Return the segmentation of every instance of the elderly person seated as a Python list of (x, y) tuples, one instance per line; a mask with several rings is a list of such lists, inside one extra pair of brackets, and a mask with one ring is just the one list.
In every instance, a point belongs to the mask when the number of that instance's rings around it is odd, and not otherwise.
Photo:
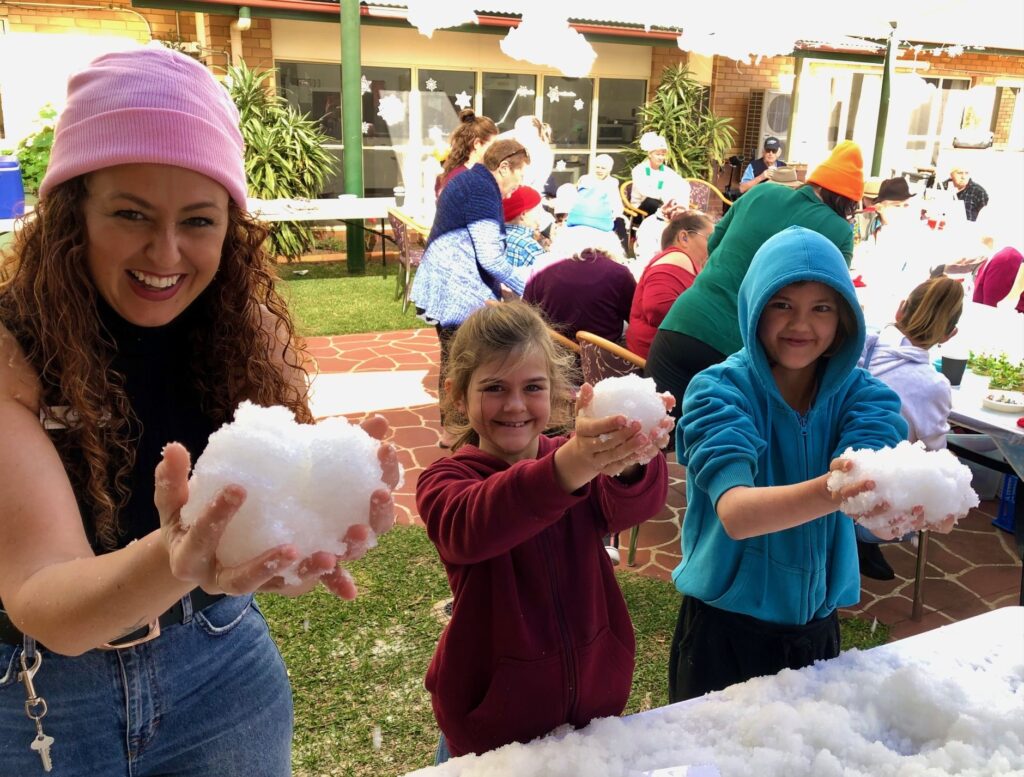
[(674, 217), (689, 210), (688, 201), (671, 196), (666, 201), (650, 218), (646, 218), (637, 229), (634, 244), (635, 274), (639, 275), (654, 256), (663, 250), (662, 239), (665, 228)]
[(655, 213), (668, 199), (673, 198), (682, 203), (688, 204), (690, 199), (690, 188), (688, 183), (674, 170), (666, 165), (668, 154), (668, 145), (663, 137), (653, 132), (646, 132), (640, 138), (640, 148), (647, 154), (647, 158), (631, 170), (632, 184), (630, 199), (631, 205), (649, 215)]
[(957, 199), (963, 201), (967, 220), (975, 222), (979, 213), (989, 202), (989, 197), (986, 190), (980, 185), (971, 179), (971, 173), (962, 165), (957, 165), (950, 170), (950, 177), (946, 182), (946, 188), (954, 191)]
[(609, 154), (600, 154), (595, 158), (593, 174), (582, 175), (577, 183), (578, 191), (596, 190), (604, 196), (614, 215), (614, 231), (625, 248), (627, 235), (623, 204), (619, 191), (619, 181), (611, 175), (614, 165), (614, 159)]
[(653, 339), (663, 319), (677, 298), (689, 288), (707, 261), (709, 240), (714, 226), (706, 215), (696, 211), (683, 211), (671, 219), (662, 234), (662, 251), (654, 256), (644, 269), (634, 294), (626, 337), (627, 348), (646, 359)]
[[(917, 215), (909, 210), (910, 201), (913, 196), (904, 177), (896, 177), (876, 182), (877, 187), (871, 194), (872, 202), (856, 215), (854, 226), (856, 236), (860, 241), (871, 240), (877, 241), (878, 232), (886, 225), (907, 218), (916, 219)], [(869, 182), (865, 182), (865, 201), (867, 201), (869, 192)]]
[(780, 158), (781, 150), (781, 143), (777, 137), (769, 136), (764, 140), (762, 156), (748, 164), (741, 178), (739, 185), (739, 190), (741, 194), (746, 192), (754, 186), (762, 182), (770, 179), (769, 172), (776, 167), (783, 167), (787, 164)]
[(631, 272), (624, 264), (625, 258), (618, 240), (612, 229), (612, 212), (602, 197), (582, 192), (569, 214), (566, 223), (552, 242), (548, 255), (535, 265), (535, 273), (527, 283), (523, 296), (524, 300), (539, 307), (557, 331), (572, 339), (578, 330), (586, 330), (612, 341), (621, 341), (625, 323), (628, 319), (636, 284)]

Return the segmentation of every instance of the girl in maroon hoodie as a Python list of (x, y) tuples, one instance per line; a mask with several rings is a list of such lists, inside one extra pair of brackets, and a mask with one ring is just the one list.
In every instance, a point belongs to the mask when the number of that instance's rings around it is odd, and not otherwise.
[[(452, 457), (436, 461), (421, 474), (417, 487), (418, 510), (446, 568), (454, 598), (452, 618), (440, 640), (425, 680), (442, 734), (436, 762), (467, 753), (481, 753), (512, 742), (526, 742), (567, 723), (580, 728), (594, 718), (621, 714), (630, 692), (635, 649), (632, 625), (602, 540), (605, 533), (623, 531), (655, 515), (667, 501), (667, 470), (660, 448), (667, 444), (671, 421), (652, 439), (623, 417), (577, 418), (574, 436), (544, 436), (545, 428), (564, 428), (571, 420), (570, 357), (557, 351), (540, 316), (526, 303), (511, 302), (476, 310), (460, 328), (451, 346), (446, 384), (446, 419), (457, 440)], [(584, 383), (576, 402), (582, 407), (591, 402), (592, 388)]]

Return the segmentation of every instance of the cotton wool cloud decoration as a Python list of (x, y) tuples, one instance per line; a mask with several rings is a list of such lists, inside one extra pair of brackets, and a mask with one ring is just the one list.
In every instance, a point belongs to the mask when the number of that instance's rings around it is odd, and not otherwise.
[(979, 504), (979, 498), (971, 487), (971, 471), (947, 450), (928, 451), (923, 444), (903, 441), (894, 448), (888, 447), (876, 451), (848, 449), (841, 457), (854, 463), (848, 472), (832, 471), (826, 483), (833, 493), (863, 480), (874, 480), (875, 488), (843, 501), (839, 508), (850, 515), (860, 515), (871, 511), (877, 505), (885, 501), (890, 507), (884, 513), (868, 518), (857, 518), (858, 522), (870, 531), (878, 531), (890, 527), (899, 534), (905, 534), (915, 529), (910, 516), (913, 507), (923, 507), (926, 526), (940, 524), (951, 514), (957, 521)]
[[(246, 489), (246, 499), (230, 522), (217, 549), (217, 558), (225, 567), (244, 563), (272, 548), (286, 543), (295, 545), (301, 559), (321, 550), (341, 556), (348, 549), (342, 539), (350, 526), (369, 523), (370, 496), (378, 489), (387, 489), (378, 457), (380, 442), (342, 418), (330, 418), (313, 425), (297, 423), (291, 411), (283, 407), (261, 407), (245, 401), (237, 408), (234, 419), (211, 435), (205, 451), (196, 462), (189, 483), (189, 499), (181, 512), (182, 525), (191, 526), (218, 492), (229, 484), (239, 484)], [(297, 583), (296, 564), (283, 572), (286, 582)], [(369, 544), (375, 544), (371, 529)]]

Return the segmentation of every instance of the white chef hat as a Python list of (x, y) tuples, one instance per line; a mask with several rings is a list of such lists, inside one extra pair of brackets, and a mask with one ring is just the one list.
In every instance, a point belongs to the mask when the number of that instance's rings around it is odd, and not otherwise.
[(640, 143), (641, 151), (649, 152), (662, 149), (668, 149), (668, 145), (664, 138), (656, 133), (652, 132), (646, 132), (641, 136)]

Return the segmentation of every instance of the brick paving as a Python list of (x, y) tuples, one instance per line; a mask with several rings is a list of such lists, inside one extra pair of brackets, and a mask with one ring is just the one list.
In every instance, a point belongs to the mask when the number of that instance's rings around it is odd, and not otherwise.
[[(999, 504), (990, 500), (971, 512), (949, 535), (931, 537), (924, 593), (924, 612), (919, 622), (911, 619), (916, 550), (910, 543), (885, 545), (884, 553), (897, 574), (895, 580), (886, 582), (863, 579), (861, 604), (842, 613), (877, 620), (890, 627), (891, 639), (898, 639), (1000, 607), (1018, 604), (1022, 566), (1012, 535), (990, 525)], [(309, 338), (307, 352), (321, 373), (427, 370), (423, 387), (436, 397), (438, 366), (438, 346), (433, 328), (407, 331)], [(388, 419), (405, 473), (404, 482), (395, 494), (399, 523), (422, 526), (416, 511), (414, 496), (418, 472), (447, 453), (437, 445), (441, 436), (437, 404), (375, 411)], [(672, 461), (668, 503), (658, 516), (641, 525), (634, 572), (667, 581), (680, 558), (679, 529), (685, 508), (685, 469)], [(365, 414), (349, 414), (348, 419), (358, 420)], [(621, 551), (625, 566), (626, 548)]]

